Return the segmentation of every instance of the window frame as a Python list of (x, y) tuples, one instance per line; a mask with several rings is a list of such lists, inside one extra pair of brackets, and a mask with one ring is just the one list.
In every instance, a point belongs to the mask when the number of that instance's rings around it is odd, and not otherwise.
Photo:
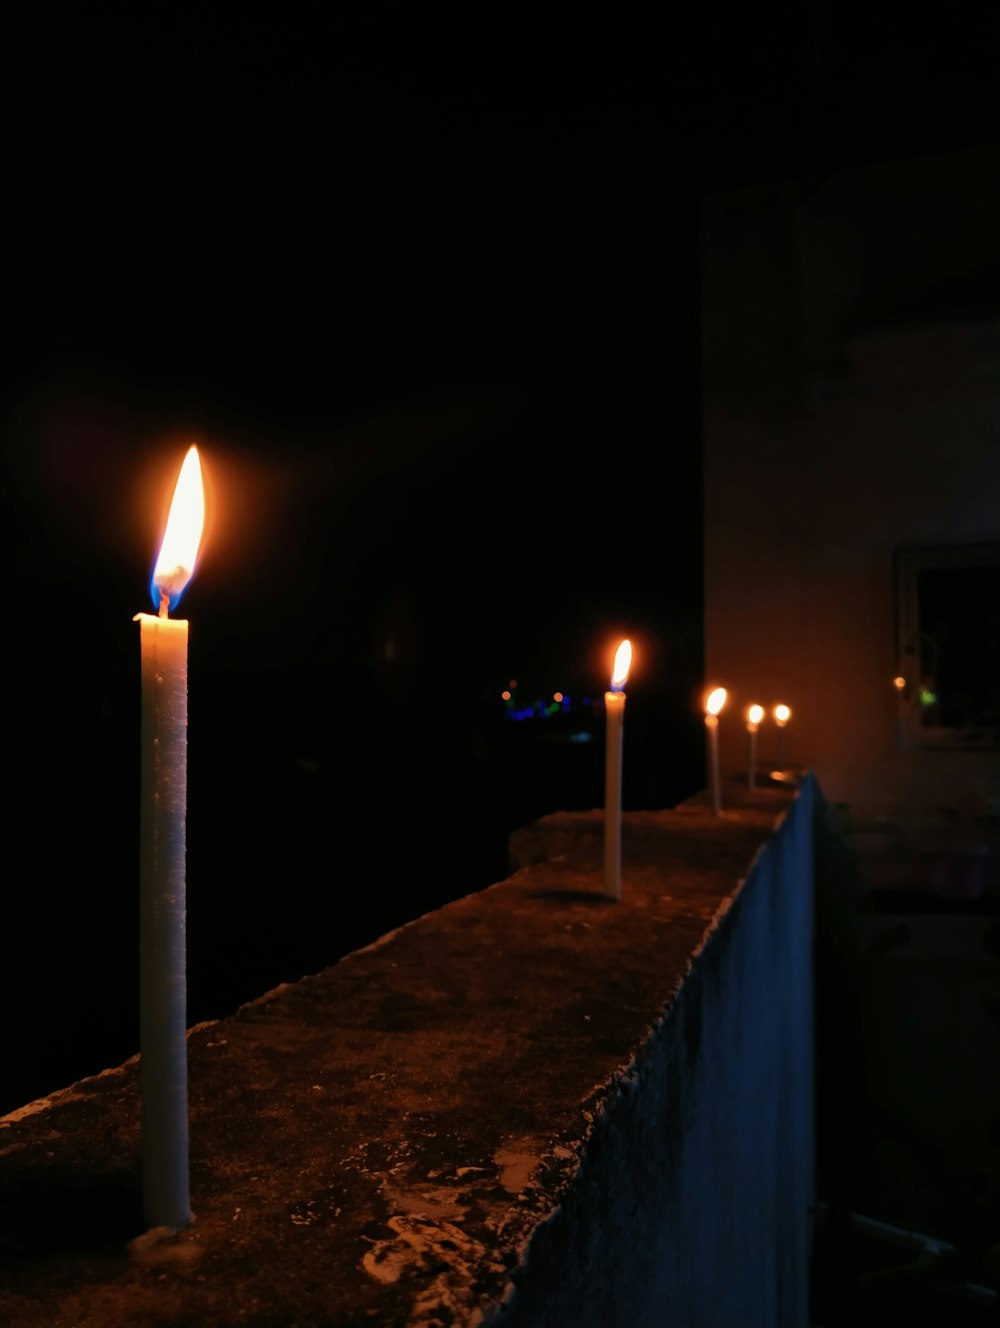
[(1000, 723), (959, 727), (921, 724), (919, 574), (929, 569), (1000, 567), (1000, 542), (978, 542), (966, 544), (900, 546), (894, 552), (895, 626), (896, 675), (893, 680), (897, 698), (899, 748), (904, 751), (975, 751), (988, 752), (1000, 750)]

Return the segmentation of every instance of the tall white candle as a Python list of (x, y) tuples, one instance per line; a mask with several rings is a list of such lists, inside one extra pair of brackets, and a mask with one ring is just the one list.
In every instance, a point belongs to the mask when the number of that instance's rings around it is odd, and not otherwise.
[(717, 816), (721, 811), (721, 785), (719, 767), (718, 728), (718, 716), (727, 699), (727, 689), (718, 686), (710, 693), (705, 702), (705, 720), (709, 746), (708, 759), (709, 773), (713, 810)]
[(142, 718), (141, 735), (140, 880), (140, 1090), (143, 1211), (150, 1228), (180, 1229), (190, 1221), (188, 1134), (186, 1012), (186, 822), (188, 622), (167, 616), (192, 575), (202, 531), (205, 504), (197, 448), (190, 448), (177, 483), (151, 587), (160, 613), (134, 615), (140, 625)]
[(623, 724), (626, 697), (623, 689), (632, 663), (632, 645), (626, 638), (619, 645), (614, 659), (610, 690), (605, 692), (606, 725), (606, 758), (604, 824), (604, 891), (607, 896), (620, 899), (621, 857), (621, 823)]
[(756, 769), (756, 738), (764, 713), (763, 707), (758, 704), (752, 704), (747, 708), (746, 715), (747, 730), (749, 735), (748, 778), (748, 785), (751, 789), (755, 787)]
[(779, 704), (774, 707), (773, 715), (777, 729), (777, 765), (779, 770), (784, 770), (784, 731), (792, 712), (786, 704)]

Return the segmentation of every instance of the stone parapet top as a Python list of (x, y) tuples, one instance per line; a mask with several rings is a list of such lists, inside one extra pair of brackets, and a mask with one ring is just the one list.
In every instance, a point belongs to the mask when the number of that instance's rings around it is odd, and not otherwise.
[(602, 896), (602, 813), (554, 813), (511, 837), (512, 876), (416, 919), (319, 973), (270, 991), (227, 1017), (189, 1030), (190, 1163), (193, 1224), (166, 1240), (146, 1241), (141, 1216), (137, 1057), (0, 1119), (0, 1324), (8, 1328), (182, 1328), (475, 1324), (502, 1319), (535, 1231), (559, 1208), (605, 1107), (627, 1079), (705, 942), (796, 795), (793, 789), (743, 793), (720, 817), (700, 798), (669, 811), (624, 813), (620, 902)]

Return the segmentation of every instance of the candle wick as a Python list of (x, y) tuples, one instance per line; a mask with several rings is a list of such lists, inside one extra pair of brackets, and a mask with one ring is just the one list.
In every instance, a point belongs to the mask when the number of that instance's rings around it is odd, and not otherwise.
[(167, 592), (161, 588), (160, 604), (159, 609), (159, 617), (164, 619), (168, 617), (169, 605), (170, 601)]

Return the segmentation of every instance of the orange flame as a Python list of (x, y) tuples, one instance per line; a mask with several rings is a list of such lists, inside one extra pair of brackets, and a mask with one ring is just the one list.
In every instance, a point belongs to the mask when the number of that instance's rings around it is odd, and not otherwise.
[(619, 645), (615, 655), (611, 680), (611, 688), (615, 691), (621, 691), (627, 680), (632, 661), (632, 646), (630, 640), (626, 638)]
[(790, 718), (792, 713), (789, 707), (784, 704), (777, 704), (774, 709), (774, 717), (775, 721), (779, 726), (783, 726)]
[(203, 532), (205, 510), (203, 481), (197, 447), (192, 445), (187, 452), (175, 487), (164, 535), (154, 569), (151, 587), (154, 603), (161, 606), (165, 597), (172, 608), (192, 577)]
[(728, 696), (727, 690), (723, 687), (717, 687), (710, 693), (705, 702), (705, 709), (708, 715), (718, 715), (725, 704)]
[(760, 724), (764, 716), (764, 710), (762, 706), (758, 704), (753, 704), (748, 707), (746, 714), (747, 720), (749, 724), (756, 726)]

